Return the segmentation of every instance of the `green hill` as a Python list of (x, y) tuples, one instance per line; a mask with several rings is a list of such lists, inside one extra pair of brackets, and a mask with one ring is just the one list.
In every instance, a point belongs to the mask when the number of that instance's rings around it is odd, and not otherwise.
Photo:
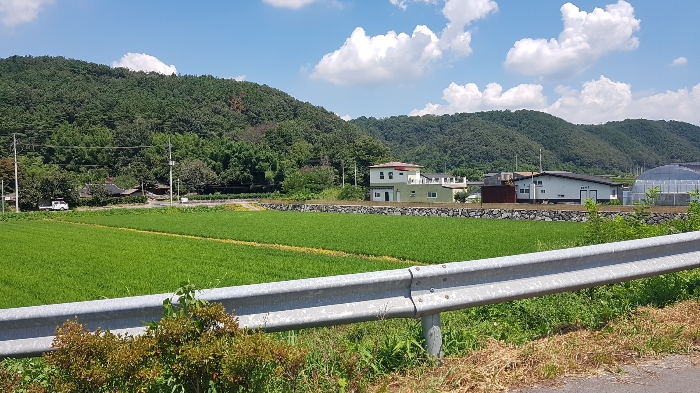
[[(340, 172), (342, 162), (349, 168), (355, 160), (361, 168), (387, 158), (388, 150), (377, 140), (323, 108), (299, 101), (279, 90), (259, 84), (205, 76), (182, 76), (140, 72), (58, 57), (15, 57), (0, 59), (0, 157), (11, 157), (11, 134), (18, 133), (20, 155), (26, 165), (54, 164), (72, 173), (81, 175), (84, 182), (113, 175), (127, 183), (138, 178), (163, 181), (167, 179), (168, 168), (167, 145), (170, 138), (178, 176), (186, 177), (193, 171), (200, 176), (199, 184), (218, 184), (224, 186), (270, 185), (302, 167), (322, 164), (333, 166)], [(142, 147), (127, 149), (97, 149), (109, 146)]]
[[(353, 183), (353, 162), (357, 162), (360, 183), (367, 184), (366, 166), (391, 159), (424, 165), (427, 171), (449, 171), (460, 168), (483, 171), (514, 170), (517, 155), (519, 171), (538, 170), (540, 149), (545, 170), (568, 170), (589, 173), (631, 173), (639, 167), (651, 167), (677, 161), (700, 161), (700, 127), (680, 122), (633, 120), (596, 125), (576, 125), (537, 111), (499, 111), (418, 117), (400, 116), (381, 119), (361, 117), (348, 123), (324, 108), (300, 101), (279, 90), (259, 84), (205, 76), (173, 75), (139, 72), (59, 57), (13, 57), (0, 60), (0, 178), (6, 179), (6, 191), (12, 191), (12, 135), (17, 134), (23, 204), (30, 206), (41, 198), (65, 196), (58, 190), (75, 189), (111, 176), (123, 188), (142, 183), (168, 182), (168, 142), (172, 144), (175, 175), (186, 189), (255, 190), (277, 188), (282, 180), (317, 176), (324, 186), (333, 181), (340, 183), (338, 176), (346, 167), (346, 183)], [(299, 169), (324, 165), (322, 172)]]
[(575, 125), (545, 113), (536, 111), (521, 110), (517, 111), (496, 111), (436, 116), (428, 115), (420, 117), (401, 116), (379, 119), (362, 117), (351, 121), (387, 144), (398, 159), (425, 165), (428, 170), (447, 171), (457, 168), (475, 168), (486, 171), (515, 169), (515, 156), (518, 156), (518, 170), (539, 170), (539, 153), (542, 149), (543, 170), (567, 170), (588, 173), (630, 173), (639, 167), (649, 168), (673, 162), (686, 161), (700, 161), (700, 127), (681, 122), (671, 121), (628, 120), (600, 125)]

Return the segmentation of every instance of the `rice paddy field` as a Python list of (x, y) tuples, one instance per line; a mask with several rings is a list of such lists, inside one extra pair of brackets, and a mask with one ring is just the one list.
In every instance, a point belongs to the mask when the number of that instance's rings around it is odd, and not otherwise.
[(196, 212), (144, 211), (133, 213), (126, 211), (113, 214), (56, 214), (49, 220), (21, 220), (0, 222), (0, 258), (3, 268), (0, 277), (0, 308), (4, 308), (171, 292), (184, 280), (189, 280), (199, 287), (218, 287), (403, 268), (416, 264), (469, 260), (531, 252), (568, 245), (573, 246), (584, 230), (582, 224), (571, 223), (419, 217), (358, 215), (264, 211), (228, 211), (202, 209)]

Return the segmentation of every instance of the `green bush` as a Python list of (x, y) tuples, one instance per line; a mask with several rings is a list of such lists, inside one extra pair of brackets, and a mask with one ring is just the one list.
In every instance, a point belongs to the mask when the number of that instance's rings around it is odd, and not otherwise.
[(365, 188), (358, 186), (352, 186), (348, 185), (341, 189), (340, 193), (338, 195), (338, 199), (341, 200), (356, 201), (360, 201), (365, 200), (366, 190)]
[(464, 203), (466, 203), (469, 195), (469, 193), (461, 191), (454, 194), (454, 198), (455, 202)]
[(82, 199), (78, 202), (80, 206), (87, 206), (92, 207), (112, 205), (129, 204), (143, 204), (147, 203), (148, 199), (146, 196), (125, 196), (123, 197), (93, 197)]
[(53, 344), (55, 352), (43, 354), (44, 386), (36, 381), (25, 381), (17, 371), (0, 364), (0, 386), (3, 391), (68, 392), (238, 392), (293, 391), (308, 352), (300, 346), (290, 345), (258, 330), (241, 330), (234, 315), (227, 313), (221, 304), (211, 304), (194, 298), (194, 287), (190, 284), (184, 284), (177, 293), (180, 297), (179, 305), (174, 305), (165, 299), (166, 315), (157, 323), (152, 323), (143, 336), (118, 335), (102, 330), (91, 332), (76, 320), (66, 322), (57, 329)]
[(259, 199), (270, 198), (274, 193), (250, 193), (230, 194), (226, 194), (214, 193), (216, 194), (196, 195), (186, 196), (191, 200), (215, 200), (238, 199)]

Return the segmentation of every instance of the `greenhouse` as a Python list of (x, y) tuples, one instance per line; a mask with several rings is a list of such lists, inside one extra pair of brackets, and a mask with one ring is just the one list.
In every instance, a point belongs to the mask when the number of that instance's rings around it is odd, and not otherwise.
[(663, 206), (687, 206), (691, 199), (690, 192), (700, 189), (700, 162), (694, 163), (670, 164), (652, 169), (645, 172), (637, 178), (631, 190), (623, 192), (623, 204), (630, 205), (645, 199), (647, 191), (659, 186), (661, 193), (655, 202), (656, 205)]

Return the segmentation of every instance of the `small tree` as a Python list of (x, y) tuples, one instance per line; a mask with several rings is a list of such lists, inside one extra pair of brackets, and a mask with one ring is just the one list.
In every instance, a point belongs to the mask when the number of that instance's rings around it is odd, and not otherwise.
[(306, 191), (312, 193), (318, 193), (327, 188), (333, 187), (337, 176), (335, 169), (329, 166), (319, 166), (317, 167), (308, 167), (302, 168), (295, 172), (288, 174), (282, 184), (283, 189), (289, 193), (294, 193)]
[(181, 162), (178, 166), (177, 174), (180, 180), (185, 186), (188, 192), (194, 191), (201, 192), (206, 185), (214, 183), (218, 180), (216, 173), (212, 170), (206, 162), (198, 159), (191, 159)]
[(469, 195), (469, 193), (465, 191), (461, 191), (454, 194), (454, 200), (457, 202), (462, 203), (466, 203)]

